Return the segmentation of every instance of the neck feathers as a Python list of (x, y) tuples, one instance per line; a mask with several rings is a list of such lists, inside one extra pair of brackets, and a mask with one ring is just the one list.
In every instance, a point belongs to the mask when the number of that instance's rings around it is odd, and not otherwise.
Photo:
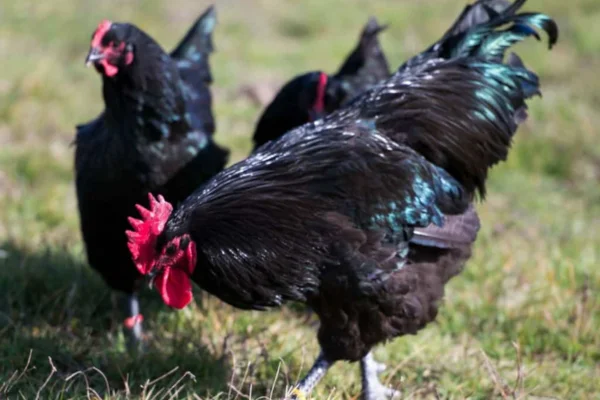
[(136, 53), (136, 62), (113, 78), (104, 76), (103, 81), (103, 90), (108, 124), (120, 130), (124, 128), (129, 132), (142, 132), (150, 139), (159, 139), (168, 135), (175, 125), (186, 124), (185, 103), (182, 92), (179, 72), (172, 60), (153, 40), (145, 46), (138, 46)]

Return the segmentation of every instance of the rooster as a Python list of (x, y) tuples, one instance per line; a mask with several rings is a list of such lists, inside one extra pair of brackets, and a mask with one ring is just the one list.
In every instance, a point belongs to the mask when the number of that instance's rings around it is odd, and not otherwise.
[(558, 28), (553, 20), (540, 13), (516, 13), (525, 0), (516, 0), (510, 7), (464, 36), (450, 58), (431, 58), (412, 68), (405, 68), (328, 117), (302, 126), (265, 145), (247, 159), (219, 173), (175, 208), (161, 196), (150, 196), (150, 208), (138, 207), (141, 219), (130, 218), (129, 249), (139, 272), (149, 277), (166, 304), (180, 310), (192, 301), (192, 282), (237, 308), (263, 310), (292, 301), (308, 304), (321, 320), (318, 336), (321, 351), (309, 372), (291, 391), (291, 399), (305, 399), (334, 363), (341, 361), (360, 362), (363, 380), (363, 400), (378, 400), (398, 394), (381, 384), (377, 376), (380, 366), (371, 355), (373, 346), (403, 335), (414, 334), (435, 319), (446, 283), (460, 272), (468, 259), (480, 225), (472, 204), (478, 193), (483, 199), (488, 169), (505, 159), (528, 98), (539, 93), (539, 78), (517, 61), (502, 63), (507, 48), (529, 36), (539, 37), (535, 28), (548, 32), (550, 48), (557, 42)]
[(288, 131), (307, 122), (317, 119), (338, 108), (346, 101), (390, 76), (390, 72), (387, 60), (379, 44), (378, 35), (387, 27), (379, 25), (375, 18), (370, 18), (360, 35), (358, 43), (352, 52), (348, 56), (336, 74), (332, 76), (320, 71), (309, 72), (294, 78), (283, 86), (261, 116), (257, 124), (253, 137), (254, 149), (271, 140), (277, 139)]
[(135, 209), (135, 204), (146, 200), (148, 192), (159, 192), (175, 204), (183, 200), (199, 185), (223, 169), (229, 153), (215, 144), (212, 138), (215, 129), (209, 87), (212, 80), (208, 58), (213, 49), (211, 36), (216, 22), (215, 11), (211, 6), (195, 23), (178, 46), (169, 55), (147, 34), (132, 24), (103, 21), (94, 32), (86, 62), (93, 65), (102, 77), (105, 109), (99, 117), (88, 123), (77, 127), (75, 161), (76, 186), (81, 228), (89, 262), (111, 288), (126, 294), (124, 303), (127, 315), (125, 325), (133, 335), (134, 343), (141, 339), (142, 329), (137, 292), (141, 276), (130, 259), (124, 230), (127, 225), (127, 218)]
[[(332, 77), (320, 71), (311, 72), (298, 76), (285, 84), (265, 110), (259, 120), (253, 137), (254, 149), (267, 142), (279, 138), (288, 131), (305, 123), (322, 117), (336, 110), (357, 96), (390, 76), (388, 64), (378, 40), (378, 34), (387, 27), (378, 25), (375, 19), (371, 18), (361, 34), (358, 45), (348, 57), (338, 72)], [(484, 23), (507, 8), (511, 4), (506, 0), (479, 0), (474, 3), (466, 6), (452, 25), (440, 39), (423, 52), (406, 61), (399, 70), (411, 68), (420, 64), (429, 59), (438, 57), (449, 58), (448, 49), (452, 49), (463, 35), (476, 25)]]

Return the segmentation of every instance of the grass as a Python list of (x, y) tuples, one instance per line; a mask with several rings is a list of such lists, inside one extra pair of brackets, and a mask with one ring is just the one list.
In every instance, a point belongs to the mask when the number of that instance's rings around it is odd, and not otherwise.
[[(198, 294), (196, 303), (179, 313), (166, 309), (153, 291), (142, 293), (150, 348), (144, 355), (127, 354), (109, 291), (86, 264), (78, 228), (72, 169), (73, 126), (94, 117), (102, 108), (99, 77), (82, 66), (92, 31), (101, 18), (135, 21), (170, 49), (206, 2), (142, 0), (119, 1), (59, 0), (44, 3), (28, 0), (0, 4), (0, 210), (0, 398), (21, 399), (137, 398), (152, 399), (219, 399), (281, 397), (287, 386), (293, 384), (316, 356), (315, 319), (293, 307), (266, 313), (237, 311), (214, 298)], [(527, 65), (541, 75), (544, 97), (531, 102), (529, 122), (520, 130), (508, 162), (493, 170), (487, 201), (479, 206), (483, 225), (473, 257), (464, 273), (448, 285), (446, 300), (437, 321), (415, 336), (400, 338), (376, 351), (378, 358), (390, 366), (383, 378), (401, 388), (406, 398), (520, 398), (600, 399), (600, 165), (600, 80), (596, 79), (600, 66), (600, 4), (595, 0), (531, 0), (527, 8), (544, 11), (556, 18), (562, 31), (558, 46), (549, 54), (542, 44), (529, 42), (518, 47)], [(250, 147), (250, 133), (261, 106), (244, 94), (250, 89), (267, 93), (295, 73), (316, 69), (334, 71), (353, 44), (360, 28), (371, 13), (390, 25), (381, 40), (393, 66), (436, 39), (464, 5), (463, 1), (315, 0), (224, 0), (218, 3), (219, 23), (215, 38), (218, 51), (212, 59), (219, 141), (233, 149), (234, 161), (245, 157)], [(318, 388), (315, 398), (356, 399), (361, 389), (356, 365), (338, 364)]]

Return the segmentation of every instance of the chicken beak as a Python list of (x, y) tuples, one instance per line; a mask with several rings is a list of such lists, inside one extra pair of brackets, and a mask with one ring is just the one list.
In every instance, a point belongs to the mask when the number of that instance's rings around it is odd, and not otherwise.
[(156, 274), (155, 272), (151, 272), (147, 277), (148, 287), (151, 291), (152, 290), (154, 286), (155, 276), (156, 278)]
[(155, 289), (154, 288), (154, 284), (156, 275), (152, 276), (148, 279), (148, 288), (151, 290)]
[(154, 268), (148, 273), (147, 278), (150, 291), (151, 290), (153, 290), (156, 277), (157, 277), (160, 270), (159, 268)]
[(85, 64), (88, 68), (89, 67), (95, 62), (99, 61), (105, 58), (105, 54), (103, 54), (101, 50), (95, 47), (91, 47), (89, 52), (86, 58)]

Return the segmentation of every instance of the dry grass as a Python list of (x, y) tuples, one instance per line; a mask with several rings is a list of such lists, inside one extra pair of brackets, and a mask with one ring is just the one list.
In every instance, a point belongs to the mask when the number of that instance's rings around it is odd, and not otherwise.
[[(110, 293), (86, 264), (79, 234), (72, 178), (72, 126), (95, 116), (102, 107), (99, 78), (82, 66), (91, 33), (100, 19), (132, 20), (170, 48), (205, 5), (189, 0), (74, 1), (37, 2), (28, 0), (0, 5), (0, 56), (3, 61), (0, 94), (0, 398), (21, 399), (103, 398), (108, 399), (234, 399), (279, 397), (293, 384), (316, 356), (315, 320), (297, 306), (267, 313), (238, 311), (209, 296), (197, 295), (197, 302), (182, 312), (167, 310), (153, 292), (143, 294), (150, 349), (142, 356), (126, 353), (122, 332), (114, 317)], [(531, 118), (519, 133), (508, 162), (492, 172), (488, 201), (480, 206), (483, 227), (474, 255), (465, 272), (448, 286), (447, 299), (437, 321), (416, 336), (401, 338), (377, 350), (377, 357), (391, 366), (383, 377), (411, 399), (515, 399), (536, 398), (597, 399), (600, 392), (600, 271), (600, 112), (600, 81), (596, 76), (600, 66), (600, 4), (595, 0), (530, 0), (529, 9), (543, 10), (556, 18), (562, 31), (559, 45), (549, 54), (541, 44), (528, 43), (517, 48), (527, 64), (541, 75), (544, 97), (531, 102)], [(391, 25), (382, 42), (394, 66), (438, 37), (464, 4), (460, 1), (321, 0), (222, 0), (217, 4), (220, 20), (215, 39), (218, 51), (213, 59), (219, 141), (232, 148), (235, 161), (248, 154), (250, 133), (261, 106), (249, 92), (264, 98), (283, 80), (299, 72), (316, 69), (335, 70), (370, 13)], [(355, 365), (335, 365), (315, 398), (356, 399), (361, 388)]]

